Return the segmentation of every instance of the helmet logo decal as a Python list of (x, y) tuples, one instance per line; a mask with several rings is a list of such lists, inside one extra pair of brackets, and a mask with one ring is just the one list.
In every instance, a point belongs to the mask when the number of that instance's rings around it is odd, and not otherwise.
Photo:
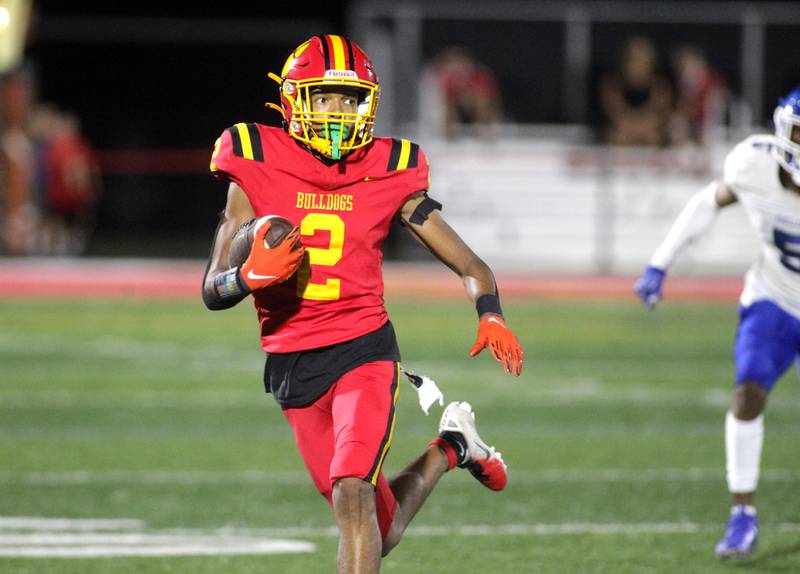
[(281, 74), (282, 77), (285, 77), (286, 73), (295, 65), (297, 58), (307, 49), (311, 42), (311, 40), (307, 40), (295, 49), (289, 56), (285, 62)]

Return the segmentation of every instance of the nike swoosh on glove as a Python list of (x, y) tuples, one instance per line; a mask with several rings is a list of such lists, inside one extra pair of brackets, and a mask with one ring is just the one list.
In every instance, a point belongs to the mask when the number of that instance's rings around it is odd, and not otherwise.
[(262, 218), (255, 229), (253, 242), (249, 256), (242, 265), (240, 271), (242, 280), (250, 291), (262, 288), (285, 281), (295, 273), (301, 264), (305, 250), (304, 246), (299, 241), (299, 228), (295, 227), (280, 244), (273, 248), (269, 248), (265, 242), (265, 237), (271, 225), (270, 219)]
[(648, 265), (641, 276), (636, 282), (634, 286), (634, 290), (642, 301), (649, 309), (653, 309), (662, 296), (662, 288), (666, 273), (664, 270)]
[(504, 319), (497, 315), (487, 314), (480, 318), (477, 338), (470, 352), (470, 356), (474, 357), (488, 346), (491, 350), (493, 357), (504, 366), (504, 372), (520, 376), (523, 363), (523, 352), (515, 335), (505, 324)]

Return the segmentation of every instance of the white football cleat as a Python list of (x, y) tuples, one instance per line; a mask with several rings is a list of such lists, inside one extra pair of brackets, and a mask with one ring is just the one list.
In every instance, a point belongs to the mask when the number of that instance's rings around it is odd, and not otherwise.
[(486, 487), (495, 491), (500, 491), (505, 488), (507, 481), (506, 466), (500, 453), (495, 451), (494, 447), (488, 446), (480, 437), (477, 432), (474, 413), (470, 404), (466, 402), (451, 402), (445, 409), (439, 424), (439, 436), (453, 446), (457, 455), (457, 466), (468, 469), (472, 475)]

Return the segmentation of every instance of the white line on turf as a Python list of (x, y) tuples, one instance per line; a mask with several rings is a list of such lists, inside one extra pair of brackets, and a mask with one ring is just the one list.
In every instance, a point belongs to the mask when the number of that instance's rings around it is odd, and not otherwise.
[[(254, 396), (262, 397), (263, 393), (250, 389), (223, 391), (195, 390), (190, 393), (172, 389), (153, 392), (127, 389), (122, 392), (112, 392), (94, 389), (90, 392), (71, 391), (40, 393), (27, 391), (7, 390), (0, 391), (0, 407), (32, 410), (49, 409), (125, 408), (184, 409), (209, 408), (253, 408), (261, 403), (254, 403)], [(719, 408), (729, 405), (731, 396), (729, 390), (715, 390), (703, 392), (661, 391), (651, 391), (640, 389), (621, 390), (610, 388), (598, 393), (544, 392), (535, 397), (536, 408), (577, 404), (588, 401), (610, 404), (614, 403), (642, 405), (654, 404), (676, 408), (701, 406)], [(771, 411), (795, 411), (800, 404), (800, 399), (783, 398), (770, 406)], [(245, 371), (251, 374), (259, 369), (260, 364), (250, 363)], [(202, 366), (201, 371), (207, 377), (210, 367)]]
[(241, 546), (251, 544), (259, 540), (243, 531), (238, 535), (233, 535), (223, 532), (192, 531), (186, 530), (181, 533), (173, 533), (151, 530), (151, 531), (115, 533), (85, 532), (46, 532), (6, 533), (0, 534), (0, 547), (12, 545), (97, 545), (177, 546), (226, 544)]
[[(253, 469), (235, 471), (193, 470), (176, 471), (158, 470), (123, 471), (76, 470), (72, 471), (24, 472), (0, 471), (0, 484), (20, 484), (40, 486), (73, 486), (99, 484), (134, 484), (149, 485), (172, 484), (190, 485), (203, 484), (246, 484), (250, 483), (293, 484), (308, 480), (305, 471), (269, 471)], [(568, 482), (620, 482), (643, 483), (724, 481), (724, 469), (682, 468), (637, 468), (563, 469), (515, 470), (511, 468), (509, 472), (509, 480), (517, 484), (530, 484)], [(800, 481), (800, 470), (774, 468), (761, 470), (761, 479), (768, 482), (789, 482)], [(453, 476), (451, 480), (470, 481), (471, 476), (462, 473)]]
[(0, 516), (0, 529), (48, 531), (53, 530), (95, 531), (100, 530), (138, 530), (144, 526), (144, 522), (137, 519), (104, 519), (92, 518), (86, 519), (62, 518), (24, 517), (26, 516), (6, 517)]
[[(316, 548), (312, 542), (285, 538), (304, 537), (337, 537), (337, 527), (224, 528), (204, 530), (198, 529), (179, 529), (149, 530), (141, 528), (143, 522), (132, 519), (87, 519), (12, 517), (0, 517), (0, 524), (21, 529), (42, 528), (38, 531), (0, 533), (0, 557), (27, 557), (76, 558), (128, 556), (228, 555), (314, 552)], [(486, 524), (453, 526), (431, 525), (411, 525), (406, 536), (534, 536), (679, 534), (719, 530), (719, 524), (704, 524), (683, 521), (679, 522), (635, 523), (540, 523)], [(765, 527), (783, 532), (800, 532), (800, 523), (781, 523)], [(128, 531), (119, 533), (84, 531), (91, 524), (101, 528), (117, 528)], [(55, 532), (56, 527), (72, 532)]]
[[(235, 533), (229, 529), (209, 530), (190, 529), (176, 530), (147, 530), (143, 521), (135, 519), (92, 519), (17, 517), (0, 517), (0, 557), (60, 557), (64, 558), (114, 556), (150, 556), (260, 554), (315, 552), (315, 544), (301, 540), (289, 540), (276, 529), (276, 534), (267, 535), (261, 532), (241, 530)], [(119, 529), (123, 532), (107, 532)]]
[(0, 547), (0, 557), (25, 557), (78, 558), (124, 556), (175, 556), (264, 554), (307, 553), (315, 551), (315, 545), (302, 541), (277, 540), (265, 541), (261, 540), (248, 543), (222, 544), (204, 544), (194, 543), (179, 545), (135, 546), (22, 546)]
[[(716, 531), (720, 529), (720, 524), (703, 524), (691, 522), (661, 522), (657, 523), (519, 523), (513, 524), (444, 526), (438, 525), (411, 525), (403, 536), (479, 536), (601, 534), (611, 535), (626, 534), (688, 533), (702, 531)], [(282, 527), (278, 528), (244, 529), (225, 529), (221, 532), (252, 536), (262, 535), (266, 536), (315, 537), (338, 536), (338, 530), (334, 527)], [(800, 532), (800, 523), (783, 523), (765, 527), (785, 532)]]

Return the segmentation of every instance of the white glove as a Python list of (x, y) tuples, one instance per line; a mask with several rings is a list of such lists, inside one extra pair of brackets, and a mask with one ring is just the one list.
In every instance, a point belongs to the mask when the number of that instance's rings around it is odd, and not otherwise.
[(408, 377), (409, 381), (417, 392), (420, 405), (425, 414), (428, 415), (430, 408), (437, 400), (440, 406), (444, 406), (444, 396), (434, 381), (427, 376), (414, 374), (403, 369), (404, 374)]

